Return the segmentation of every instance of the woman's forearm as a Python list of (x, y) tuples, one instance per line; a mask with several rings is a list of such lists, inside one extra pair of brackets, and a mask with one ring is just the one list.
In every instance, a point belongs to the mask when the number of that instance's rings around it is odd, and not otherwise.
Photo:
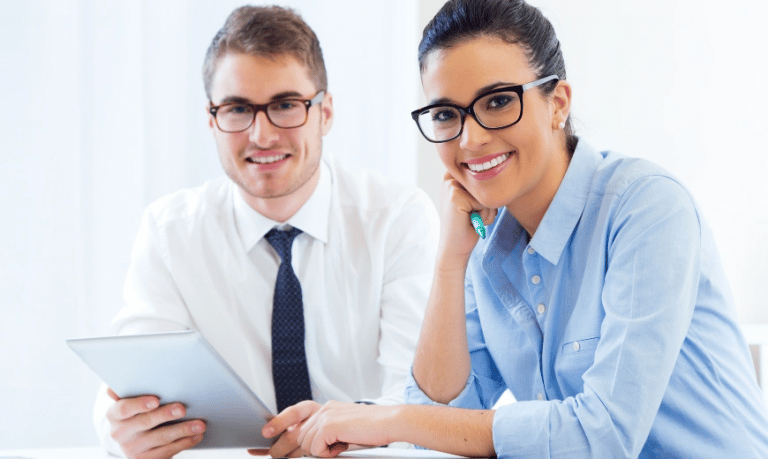
[(467, 265), (465, 260), (454, 264), (439, 258), (425, 315), (413, 362), (413, 375), (421, 390), (434, 401), (445, 403), (455, 398), (463, 389), (470, 373), (471, 365), (468, 350), (464, 304), (464, 279)]
[(487, 457), (496, 455), (494, 447), (492, 430), (494, 410), (474, 410), (439, 406), (417, 405), (402, 405), (393, 407), (392, 440), (410, 443), (427, 448), (451, 454), (470, 457)]

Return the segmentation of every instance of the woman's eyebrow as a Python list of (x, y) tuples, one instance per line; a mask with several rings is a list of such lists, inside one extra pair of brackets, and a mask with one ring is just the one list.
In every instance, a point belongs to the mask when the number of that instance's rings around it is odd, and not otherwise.
[[(476, 90), (473, 96), (473, 99), (487, 92), (499, 87), (510, 86), (514, 86), (518, 83), (503, 82), (499, 82), (491, 83)], [(428, 105), (443, 104), (457, 104), (455, 101), (447, 97), (441, 97), (443, 98), (434, 99), (429, 102)]]

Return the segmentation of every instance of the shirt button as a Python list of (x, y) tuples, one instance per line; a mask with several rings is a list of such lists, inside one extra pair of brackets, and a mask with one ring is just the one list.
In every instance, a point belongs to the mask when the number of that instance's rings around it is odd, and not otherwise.
[(541, 401), (542, 399), (543, 401), (543, 395), (542, 393), (538, 393), (537, 398), (537, 399)]
[(534, 254), (535, 252), (535, 250), (531, 247), (529, 246), (527, 250), (527, 253), (530, 254)]
[(573, 343), (573, 350), (575, 351), (579, 351), (580, 347), (580, 343), (578, 341)]
[(531, 278), (531, 282), (535, 285), (537, 285), (539, 284), (541, 280), (540, 276), (536, 275), (535, 275)]
[(537, 310), (539, 314), (543, 314), (545, 312), (546, 308), (544, 304), (542, 303), (541, 303), (537, 305)]

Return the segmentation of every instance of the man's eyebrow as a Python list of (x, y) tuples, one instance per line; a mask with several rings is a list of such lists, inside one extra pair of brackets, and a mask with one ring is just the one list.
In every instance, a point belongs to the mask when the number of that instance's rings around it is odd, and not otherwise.
[[(473, 95), (473, 99), (481, 95), (482, 94), (497, 88), (499, 87), (512, 86), (516, 85), (516, 83), (504, 82), (495, 82), (477, 89)], [(444, 98), (434, 99), (428, 103), (428, 105), (441, 104), (452, 104), (459, 105), (453, 100), (446, 97), (442, 97)]]
[[(278, 93), (272, 96), (268, 102), (271, 102), (284, 99), (302, 99), (302, 94), (296, 91), (286, 91), (284, 92)], [(256, 104), (247, 98), (239, 96), (228, 96), (223, 98), (219, 105), (224, 104), (236, 103), (237, 104)]]
[(245, 98), (237, 96), (228, 96), (224, 98), (223, 98), (219, 105), (226, 104), (234, 103), (239, 104), (247, 104), (252, 103), (246, 98)]

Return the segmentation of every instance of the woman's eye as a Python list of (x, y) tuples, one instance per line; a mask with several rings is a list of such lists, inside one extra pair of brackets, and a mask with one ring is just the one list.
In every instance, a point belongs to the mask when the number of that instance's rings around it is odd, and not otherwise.
[(432, 113), (432, 122), (446, 122), (454, 120), (457, 116), (455, 110), (450, 110), (445, 109), (441, 110), (438, 110)]
[(488, 100), (487, 107), (489, 109), (496, 109), (505, 107), (513, 101), (513, 97), (509, 95), (505, 94), (500, 94)]

